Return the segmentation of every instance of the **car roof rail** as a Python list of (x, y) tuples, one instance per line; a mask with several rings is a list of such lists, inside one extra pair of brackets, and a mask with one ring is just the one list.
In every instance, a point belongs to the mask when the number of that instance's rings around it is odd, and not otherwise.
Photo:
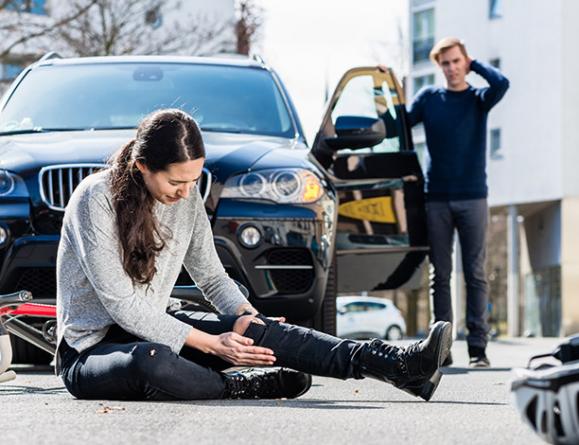
[(227, 52), (215, 52), (217, 53), (212, 53), (207, 55), (207, 57), (225, 58), (238, 59), (246, 59), (249, 57), (246, 55), (237, 53)]
[(260, 55), (256, 53), (252, 54), (252, 59), (260, 64), (265, 66), (266, 64), (266, 63), (263, 57)]
[(52, 59), (57, 59), (55, 58), (61, 59), (63, 58), (60, 54), (54, 51), (50, 51), (41, 57), (38, 61), (39, 62), (40, 62)]

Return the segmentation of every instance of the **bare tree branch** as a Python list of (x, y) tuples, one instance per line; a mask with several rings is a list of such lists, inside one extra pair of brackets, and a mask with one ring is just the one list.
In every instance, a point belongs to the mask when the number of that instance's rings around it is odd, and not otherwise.
[[(82, 5), (70, 13), (56, 20), (52, 20), (41, 17), (35, 17), (30, 14), (24, 14), (17, 8), (21, 3), (13, 0), (3, 0), (0, 4), (0, 13), (7, 16), (0, 27), (0, 32), (11, 35), (18, 31), (18, 36), (8, 43), (0, 46), (0, 60), (5, 59), (10, 53), (15, 48), (34, 39), (51, 34), (56, 29), (63, 27), (85, 15), (90, 8), (98, 1), (96, 0), (84, 0)], [(14, 8), (8, 7), (14, 4)]]
[(254, 43), (263, 24), (262, 15), (263, 17), (263, 8), (257, 6), (253, 0), (239, 0), (237, 8), (237, 13), (238, 17), (235, 26), (235, 32), (237, 40), (237, 53), (249, 55), (252, 43)]
[[(232, 21), (212, 17), (207, 14), (174, 14), (171, 20), (171, 14), (167, 14), (167, 18), (161, 16), (163, 8), (174, 7), (174, 3), (169, 4), (168, 0), (125, 0), (121, 1), (105, 0), (96, 0), (95, 5), (84, 14), (80, 14), (76, 20), (72, 20), (67, 26), (55, 30), (54, 36), (64, 52), (80, 56), (141, 54), (177, 54), (199, 55), (219, 51), (233, 43), (233, 25)], [(82, 4), (72, 3), (72, 9), (78, 9)], [(161, 20), (164, 20), (163, 26), (159, 26)]]

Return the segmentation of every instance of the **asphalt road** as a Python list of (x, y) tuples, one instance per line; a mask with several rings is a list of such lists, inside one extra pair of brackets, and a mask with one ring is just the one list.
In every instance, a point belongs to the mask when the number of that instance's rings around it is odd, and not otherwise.
[(312, 389), (298, 400), (252, 401), (155, 402), (78, 401), (68, 394), (59, 379), (47, 369), (16, 368), (18, 379), (0, 385), (0, 444), (173, 444), (337, 444), (493, 444), (526, 445), (542, 443), (521, 421), (510, 403), (509, 384), (511, 367), (524, 365), (530, 355), (548, 351), (557, 343), (557, 339), (514, 339), (492, 342), (488, 348), (493, 367), (489, 370), (471, 370), (464, 367), (467, 361), (465, 342), (455, 342), (453, 349), (455, 365), (447, 369), (437, 392), (431, 402), (423, 402), (386, 384), (372, 380), (346, 381), (315, 377)]

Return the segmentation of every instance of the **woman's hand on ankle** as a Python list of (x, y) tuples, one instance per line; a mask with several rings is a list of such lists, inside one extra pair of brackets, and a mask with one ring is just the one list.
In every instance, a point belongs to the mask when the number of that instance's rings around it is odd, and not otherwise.
[(217, 356), (237, 366), (270, 366), (274, 365), (276, 359), (272, 350), (267, 348), (257, 346), (253, 346), (253, 340), (236, 333), (237, 332), (229, 332), (223, 334), (211, 336), (212, 338), (208, 347), (208, 352)]

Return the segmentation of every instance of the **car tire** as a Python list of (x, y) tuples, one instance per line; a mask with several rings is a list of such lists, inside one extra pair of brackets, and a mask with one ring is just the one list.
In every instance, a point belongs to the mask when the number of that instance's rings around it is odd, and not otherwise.
[(324, 297), (320, 310), (315, 315), (312, 321), (312, 325), (314, 329), (331, 335), (336, 335), (337, 314), (336, 302), (337, 294), (337, 262), (335, 256), (334, 257), (328, 275)]
[(403, 333), (400, 327), (396, 325), (391, 325), (387, 330), (385, 335), (385, 339), (390, 341), (401, 340), (403, 337)]
[(14, 335), (11, 335), (11, 340), (13, 356), (12, 363), (17, 364), (48, 365), (52, 362), (53, 356), (45, 351), (38, 348), (18, 337)]

